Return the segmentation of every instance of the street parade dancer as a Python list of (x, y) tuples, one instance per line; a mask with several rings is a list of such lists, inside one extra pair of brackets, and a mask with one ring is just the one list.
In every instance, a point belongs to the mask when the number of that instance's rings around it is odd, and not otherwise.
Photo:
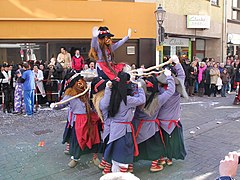
[(112, 162), (112, 168), (110, 169), (111, 166), (106, 166), (102, 174), (106, 174), (111, 172), (127, 172), (129, 165), (133, 163), (133, 157), (138, 155), (138, 149), (135, 137), (134, 129), (131, 123), (133, 118), (136, 107), (140, 105), (145, 103), (146, 100), (144, 92), (142, 88), (136, 89), (133, 90), (132, 85), (130, 82), (130, 74), (123, 72), (119, 72), (117, 78), (112, 81), (112, 86), (106, 85), (103, 101), (109, 102), (108, 112), (108, 116), (110, 124), (109, 135), (109, 140), (106, 147), (104, 154), (104, 158), (106, 162)]
[(168, 100), (175, 92), (175, 83), (170, 70), (166, 69), (163, 73), (166, 75), (166, 79), (168, 87), (162, 94), (159, 94), (159, 90), (158, 81), (156, 76), (151, 76), (144, 79), (146, 86), (146, 103), (143, 108), (139, 106), (136, 111), (134, 117), (134, 123), (136, 130), (136, 135), (139, 151), (139, 156), (135, 160), (151, 160), (152, 162), (150, 169), (151, 172), (157, 172), (163, 170), (163, 164), (158, 164), (159, 160), (165, 153), (165, 145), (159, 120), (157, 118), (159, 110)]
[[(180, 121), (180, 116), (181, 112), (180, 107), (180, 96), (187, 97), (187, 95), (186, 91), (184, 87), (185, 74), (177, 56), (173, 55), (170, 59), (173, 63), (175, 65), (174, 68), (173, 68), (176, 74), (175, 80), (176, 86), (176, 90), (172, 96), (160, 107), (159, 113), (157, 118), (159, 119), (161, 128), (163, 129), (162, 131), (166, 149), (166, 153), (165, 155), (166, 159), (161, 158), (163, 159), (160, 160), (161, 164), (164, 164), (164, 160), (167, 164), (168, 165), (172, 165), (172, 159), (180, 159), (184, 160), (185, 156), (186, 156), (186, 152), (184, 144), (182, 125)], [(163, 85), (162, 86), (159, 90), (161, 94), (165, 92), (168, 87), (167, 83), (162, 79), (161, 78), (162, 73), (161, 75), (157, 77), (159, 82)]]
[[(100, 138), (98, 129), (98, 125), (99, 117), (95, 113), (91, 111), (89, 99), (89, 95), (87, 91), (88, 90), (87, 85), (85, 81), (79, 73), (71, 72), (67, 80), (66, 89), (63, 98), (60, 103), (52, 103), (51, 108), (57, 109), (61, 109), (69, 105), (70, 109), (70, 120), (67, 125), (64, 133), (63, 142), (68, 141), (69, 138), (70, 146), (69, 152), (72, 160), (69, 162), (68, 166), (72, 168), (76, 166), (79, 159), (81, 155), (91, 153), (97, 153), (98, 146), (100, 142)], [(86, 92), (86, 93), (77, 98), (73, 98), (73, 97), (80, 94)], [(97, 158), (96, 154), (94, 154), (93, 158)], [(70, 98), (73, 99), (69, 100)]]
[(114, 63), (114, 51), (121, 46), (130, 38), (131, 34), (131, 30), (129, 27), (128, 31), (128, 35), (126, 36), (121, 40), (115, 43), (112, 43), (112, 39), (110, 38), (114, 36), (114, 35), (110, 33), (108, 27), (103, 26), (105, 27), (95, 27), (92, 29), (92, 33), (91, 48), (89, 52), (89, 58), (97, 61), (96, 66), (97, 72), (99, 77), (101, 77), (104, 79), (108, 79), (112, 80), (117, 77), (117, 73), (121, 71), (125, 65), (124, 63), (117, 63), (119, 64)]
[[(103, 126), (101, 133), (101, 139), (102, 139), (100, 151), (103, 155), (108, 141), (109, 140), (110, 126), (110, 120), (108, 117), (108, 109), (110, 101), (110, 98), (106, 98), (107, 95), (108, 97), (108, 94), (105, 94), (105, 88), (107, 85), (110, 89), (111, 83), (112, 85), (111, 81), (105, 80), (99, 77), (95, 77), (97, 78), (94, 78), (91, 84), (91, 91), (93, 95), (92, 101), (96, 111), (100, 119), (102, 120)], [(101, 163), (97, 166), (101, 169), (105, 170), (105, 173), (109, 172), (111, 168), (111, 160), (108, 161), (108, 162), (102, 157)]]

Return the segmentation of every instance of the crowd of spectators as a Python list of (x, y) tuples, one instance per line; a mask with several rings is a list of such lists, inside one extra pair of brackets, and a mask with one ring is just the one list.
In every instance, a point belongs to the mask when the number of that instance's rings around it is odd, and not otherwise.
[(49, 62), (35, 61), (22, 62), (21, 64), (11, 65), (5, 62), (1, 65), (0, 78), (0, 92), (2, 92), (4, 96), (3, 108), (3, 112), (8, 113), (21, 114), (23, 113), (27, 116), (31, 116), (34, 112), (33, 104), (49, 105), (50, 103), (58, 101), (60, 98), (60, 93), (61, 86), (63, 89), (62, 83), (66, 74), (73, 70), (77, 72), (84, 71), (90, 73), (96, 73), (94, 61), (86, 62), (78, 49), (75, 50), (75, 54), (71, 57), (71, 56), (67, 51), (65, 47), (61, 47), (60, 52), (57, 56), (57, 58), (53, 55)]
[(200, 62), (198, 58), (195, 58), (191, 63), (188, 58), (182, 58), (182, 65), (184, 69), (186, 76), (185, 82), (185, 86), (189, 96), (195, 96), (197, 95), (202, 97), (204, 95), (218, 97), (216, 96), (226, 97), (226, 94), (230, 94), (231, 92), (235, 91), (237, 87), (236, 80), (236, 70), (238, 65), (240, 61), (237, 55), (236, 57), (228, 57), (225, 64), (224, 63), (216, 62), (214, 58), (205, 58)]
[[(60, 100), (64, 86), (64, 76), (73, 70), (76, 72), (85, 72), (85, 78), (90, 74), (96, 74), (95, 63), (94, 61), (86, 62), (78, 49), (76, 49), (74, 54), (72, 57), (67, 51), (65, 47), (61, 47), (60, 52), (55, 59), (54, 54), (48, 63), (44, 63), (41, 61), (30, 61), (26, 63), (22, 63), (17, 65), (10, 65), (5, 63), (1, 66), (0, 79), (1, 91), (4, 95), (4, 106), (3, 111), (7, 113), (26, 113), (26, 115), (31, 115), (34, 111), (33, 107), (35, 103), (48, 105), (53, 102)], [(236, 79), (236, 69), (239, 64), (239, 60), (238, 56), (234, 57), (228, 57), (225, 64), (224, 63), (216, 62), (214, 58), (205, 58), (200, 62), (196, 56), (192, 62), (185, 56), (180, 58), (186, 75), (185, 86), (189, 96), (212, 96), (216, 97), (219, 96), (226, 97), (227, 94), (236, 90), (237, 86), (235, 79)], [(136, 64), (132, 64), (131, 69), (137, 69)], [(145, 69), (144, 63), (139, 68)], [(164, 57), (164, 61), (168, 61), (168, 57)], [(33, 95), (37, 92), (37, 96)]]

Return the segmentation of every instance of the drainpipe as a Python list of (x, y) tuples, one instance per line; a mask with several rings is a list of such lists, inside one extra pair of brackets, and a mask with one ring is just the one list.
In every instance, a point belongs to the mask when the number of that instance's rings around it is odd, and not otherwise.
[(223, 0), (223, 19), (222, 23), (223, 21), (222, 30), (222, 62), (224, 62), (225, 64), (226, 60), (226, 46), (227, 30), (227, 0)]

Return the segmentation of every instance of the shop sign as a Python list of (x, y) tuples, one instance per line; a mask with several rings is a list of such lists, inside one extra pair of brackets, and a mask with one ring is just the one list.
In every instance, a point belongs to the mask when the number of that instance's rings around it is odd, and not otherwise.
[(210, 16), (198, 15), (187, 15), (187, 28), (194, 28), (209, 29), (210, 27)]
[(134, 55), (135, 53), (135, 46), (127, 46), (127, 54), (130, 55)]
[(189, 45), (189, 39), (179, 38), (171, 38), (173, 37), (166, 39), (165, 40), (163, 44), (165, 46), (173, 46), (188, 47)]
[(240, 34), (228, 34), (228, 43), (233, 44), (240, 45)]

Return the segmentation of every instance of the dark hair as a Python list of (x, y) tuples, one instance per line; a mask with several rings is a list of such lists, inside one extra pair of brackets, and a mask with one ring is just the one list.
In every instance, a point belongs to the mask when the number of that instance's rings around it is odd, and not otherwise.
[(66, 51), (66, 47), (62, 47), (59, 49), (62, 49)]
[(23, 62), (23, 65), (22, 66), (27, 69), (29, 69), (29, 63), (27, 62)]
[(38, 70), (39, 69), (39, 65), (38, 64), (34, 64), (33, 67), (36, 66), (37, 66)]

